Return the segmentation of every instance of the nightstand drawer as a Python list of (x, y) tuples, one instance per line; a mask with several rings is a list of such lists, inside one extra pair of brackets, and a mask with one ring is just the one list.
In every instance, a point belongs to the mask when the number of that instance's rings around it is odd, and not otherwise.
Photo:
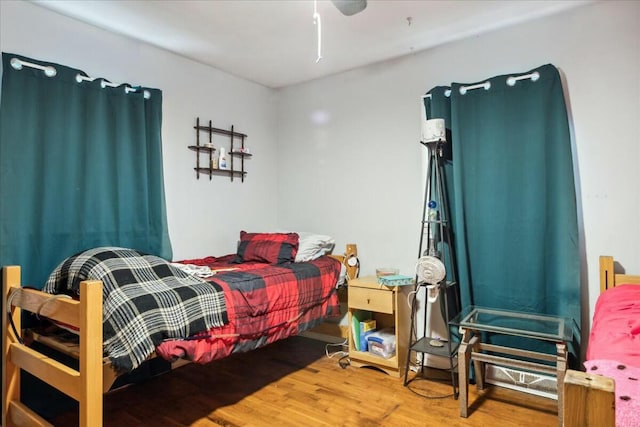
[(348, 287), (348, 303), (350, 308), (360, 309), (391, 314), (394, 312), (394, 292), (386, 290), (371, 289), (355, 287)]

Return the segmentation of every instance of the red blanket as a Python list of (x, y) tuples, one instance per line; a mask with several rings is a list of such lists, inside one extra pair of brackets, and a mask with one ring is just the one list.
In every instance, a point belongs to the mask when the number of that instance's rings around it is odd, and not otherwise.
[(339, 309), (336, 287), (340, 272), (340, 263), (333, 258), (325, 256), (309, 262), (277, 265), (258, 263), (231, 264), (234, 254), (219, 258), (209, 257), (203, 259), (181, 261), (186, 264), (207, 265), (218, 273), (208, 279), (218, 284), (224, 290), (229, 323), (221, 327), (216, 327), (189, 339), (165, 341), (155, 351), (163, 357), (170, 360), (180, 357), (199, 363), (204, 363), (225, 357), (234, 352), (246, 352), (287, 337), (295, 335), (320, 323), (329, 315), (338, 315)]

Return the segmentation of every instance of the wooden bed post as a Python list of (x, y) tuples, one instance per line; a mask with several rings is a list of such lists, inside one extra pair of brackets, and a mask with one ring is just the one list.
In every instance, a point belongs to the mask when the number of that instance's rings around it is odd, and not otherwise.
[(600, 256), (599, 260), (600, 274), (600, 293), (602, 293), (606, 290), (614, 286), (614, 264), (613, 257), (609, 256)]
[(357, 244), (347, 244), (345, 253), (342, 255), (329, 254), (331, 255), (328, 255), (338, 260), (345, 267), (346, 271), (346, 281), (357, 278), (359, 274), (360, 265), (357, 256)]
[[(13, 424), (8, 418), (10, 402), (20, 400), (20, 368), (13, 364), (9, 352), (11, 340), (9, 333), (10, 327), (8, 317), (6, 314), (7, 306), (3, 306), (2, 321), (2, 355), (3, 359), (2, 370), (2, 376), (3, 380), (2, 387), (3, 410), (1, 424), (3, 426), (9, 426)], [(2, 275), (3, 285), (3, 298), (4, 304), (7, 304), (8, 297), (12, 289), (20, 287), (20, 266), (8, 266), (3, 269)], [(21, 330), (21, 310), (13, 308), (11, 315), (17, 331)]]
[(20, 266), (10, 266), (3, 269), (3, 285), (5, 310), (11, 305), (11, 317), (17, 333), (21, 335), (21, 309), (36, 313), (41, 312), (45, 315), (79, 328), (80, 336), (79, 371), (75, 370), (51, 358), (46, 356), (19, 342), (20, 336), (15, 337), (7, 315), (3, 313), (2, 347), (3, 353), (2, 376), (3, 374), (2, 393), (3, 402), (2, 426), (52, 426), (48, 422), (20, 401), (20, 370), (25, 370), (78, 401), (80, 409), (79, 426), (84, 427), (102, 426), (103, 422), (103, 367), (102, 285), (101, 281), (85, 281), (80, 284), (80, 302), (54, 296), (38, 291), (20, 287)]
[(347, 270), (347, 275), (349, 279), (353, 279), (357, 278), (359, 271), (359, 261), (357, 257), (357, 244), (346, 244), (345, 261), (345, 266)]
[(80, 401), (79, 399), (80, 413), (79, 426), (84, 427), (102, 425), (103, 421), (103, 333), (102, 316), (103, 312), (102, 285), (101, 281), (86, 281), (80, 283), (80, 329), (81, 333), (80, 346), (79, 369), (81, 380)]
[(564, 380), (563, 407), (563, 427), (615, 427), (615, 406), (614, 383), (613, 379), (606, 377), (573, 370), (567, 370)]

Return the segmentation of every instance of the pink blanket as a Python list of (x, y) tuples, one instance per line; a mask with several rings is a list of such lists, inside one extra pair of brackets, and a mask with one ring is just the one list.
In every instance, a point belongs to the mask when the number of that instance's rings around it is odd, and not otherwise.
[(584, 363), (587, 372), (598, 374), (614, 379), (615, 383), (615, 413), (616, 427), (636, 427), (640, 426), (640, 368), (625, 365), (615, 360), (590, 360)]
[(603, 375), (614, 379), (615, 385), (616, 427), (640, 427), (640, 285), (620, 285), (601, 294), (597, 300), (587, 351), (587, 360), (584, 365), (587, 372)]

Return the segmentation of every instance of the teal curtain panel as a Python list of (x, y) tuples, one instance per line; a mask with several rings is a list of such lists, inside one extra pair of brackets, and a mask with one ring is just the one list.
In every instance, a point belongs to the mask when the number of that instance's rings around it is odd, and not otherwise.
[[(452, 172), (450, 184), (455, 248), (463, 306), (472, 305), (565, 316), (574, 319), (576, 328), (580, 329), (580, 262), (574, 169), (568, 119), (561, 79), (557, 68), (549, 64), (524, 73), (503, 75), (473, 83), (452, 83), (450, 87), (437, 87), (428, 92), (425, 103), (428, 118), (444, 118), (449, 131), (452, 150)], [(525, 75), (534, 76), (520, 79), (508, 78)]]
[[(0, 109), (0, 265), (22, 265), (22, 283), (40, 288), (56, 265), (65, 258), (80, 251), (99, 246), (123, 246), (171, 260), (172, 253), (167, 224), (164, 190), (161, 131), (162, 117), (162, 92), (157, 89), (112, 84), (102, 79), (89, 79), (84, 71), (4, 52)], [(33, 65), (22, 65), (18, 61), (25, 61)]]

